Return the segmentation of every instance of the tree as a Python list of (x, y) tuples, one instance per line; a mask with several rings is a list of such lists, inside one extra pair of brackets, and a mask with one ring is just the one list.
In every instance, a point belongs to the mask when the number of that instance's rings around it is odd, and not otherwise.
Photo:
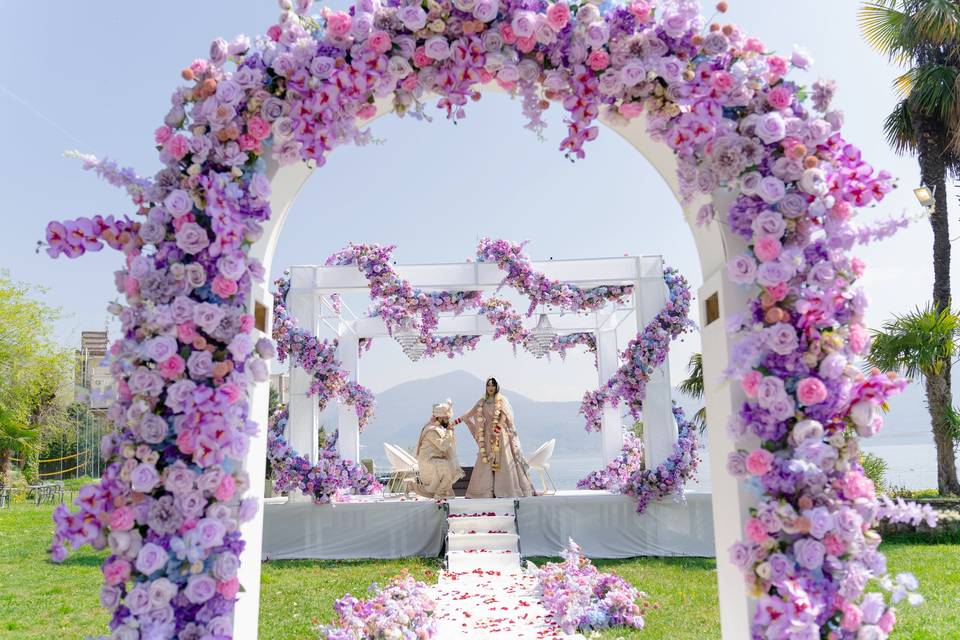
[[(888, 142), (899, 155), (908, 153), (917, 157), (922, 185), (932, 193), (934, 200), (930, 218), (933, 234), (933, 307), (941, 316), (917, 314), (903, 318), (907, 325), (890, 327), (907, 331), (911, 322), (935, 324), (947, 323), (952, 316), (950, 274), (951, 252), (946, 183), (948, 174), (960, 176), (960, 5), (956, 0), (870, 0), (862, 5), (859, 17), (861, 30), (867, 42), (905, 70), (894, 82), (900, 99), (885, 120), (884, 131)], [(954, 492), (958, 490), (952, 443), (948, 447), (945, 428), (946, 416), (952, 415), (951, 367), (947, 364), (925, 370), (927, 394), (938, 450), (938, 480), (941, 492), (947, 487)], [(936, 340), (953, 345), (953, 337), (931, 336), (926, 346), (936, 351)]]
[(888, 371), (895, 371), (913, 380), (923, 377), (937, 454), (938, 491), (942, 494), (960, 494), (955, 457), (957, 415), (952, 406), (947, 374), (958, 350), (957, 340), (960, 335), (960, 316), (949, 309), (939, 310), (932, 304), (923, 309), (918, 309), (906, 315), (897, 316), (886, 322), (880, 330), (874, 331), (871, 348), (867, 358), (869, 365)]
[(57, 346), (52, 338), (52, 322), (57, 316), (56, 310), (32, 298), (33, 288), (10, 281), (6, 272), (0, 272), (0, 483), (6, 478), (11, 458), (18, 455), (22, 458), (31, 454), (41, 445), (43, 431), (57, 424), (63, 418), (61, 392), (71, 362), (66, 352)]
[[(680, 392), (697, 400), (702, 400), (704, 393), (703, 366), (702, 357), (702, 353), (693, 353), (690, 358), (687, 365), (688, 373), (688, 377), (679, 384), (678, 388)], [(691, 423), (697, 427), (701, 433), (706, 429), (706, 418), (705, 407), (702, 406), (691, 418)]]

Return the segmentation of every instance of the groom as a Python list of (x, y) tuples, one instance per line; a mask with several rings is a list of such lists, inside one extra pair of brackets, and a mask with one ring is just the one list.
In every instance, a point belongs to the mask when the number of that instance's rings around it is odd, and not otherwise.
[(422, 429), (416, 449), (419, 473), (419, 481), (411, 486), (418, 495), (428, 498), (441, 498), (454, 497), (453, 484), (464, 475), (457, 459), (455, 434), (450, 424), (453, 412), (452, 401), (448, 400), (433, 406), (431, 419)]

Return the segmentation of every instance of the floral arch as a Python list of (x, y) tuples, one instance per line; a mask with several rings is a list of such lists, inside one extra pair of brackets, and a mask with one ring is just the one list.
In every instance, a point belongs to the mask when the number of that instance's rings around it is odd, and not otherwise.
[(849, 254), (854, 244), (881, 232), (850, 223), (856, 209), (880, 200), (892, 186), (889, 174), (875, 171), (841, 135), (842, 113), (829, 110), (831, 83), (802, 87), (788, 78), (789, 69), (811, 64), (802, 52), (781, 58), (733, 25), (705, 24), (694, 0), (620, 4), (534, 0), (360, 0), (347, 12), (311, 11), (311, 0), (280, 0), (281, 17), (254, 46), (246, 38), (213, 41), (209, 57), (189, 65), (156, 140), (163, 168), (152, 180), (87, 156), (87, 166), (129, 192), (139, 209), (135, 218), (82, 218), (47, 226), (48, 253), (73, 257), (109, 245), (126, 255), (116, 282), (127, 303), (113, 305), (125, 333), (111, 350), (120, 395), (111, 412), (118, 432), (102, 444), (108, 463), (101, 483), (80, 493), (78, 512), (56, 511), (55, 559), (83, 543), (110, 547), (100, 600), (112, 613), (112, 638), (253, 637), (257, 626), (261, 516), (256, 504), (263, 489), (271, 297), (265, 284), (284, 219), (302, 184), (333, 148), (369, 139), (365, 123), (388, 111), (417, 117), (431, 94), (449, 118), (463, 118), (465, 106), (488, 87), (518, 95), (535, 131), (546, 102), (556, 102), (566, 113), (567, 135), (560, 148), (571, 158), (582, 158), (601, 118), (634, 145), (663, 176), (683, 206), (700, 254), (704, 280), (700, 296), (723, 635), (727, 638), (884, 638), (896, 620), (881, 596), (865, 594), (868, 581), (887, 573), (874, 528), (883, 507), (857, 461), (857, 441), (880, 428), (879, 408), (902, 384), (881, 374), (862, 376), (851, 364), (867, 348), (863, 296), (854, 285), (864, 266)]

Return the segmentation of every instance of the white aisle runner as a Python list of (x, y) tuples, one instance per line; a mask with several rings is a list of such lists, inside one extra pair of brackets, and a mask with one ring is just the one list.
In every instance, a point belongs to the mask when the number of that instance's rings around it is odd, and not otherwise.
[(447, 548), (447, 570), (442, 573), (433, 593), (437, 604), (438, 638), (445, 640), (465, 640), (522, 638), (534, 640), (560, 640), (583, 639), (581, 635), (569, 636), (549, 621), (547, 611), (540, 602), (536, 577), (522, 571), (515, 507), (513, 499), (493, 499), (489, 500), (449, 500)]

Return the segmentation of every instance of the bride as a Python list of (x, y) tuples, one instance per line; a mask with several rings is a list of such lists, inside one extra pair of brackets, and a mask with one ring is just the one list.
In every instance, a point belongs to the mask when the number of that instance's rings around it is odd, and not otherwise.
[(486, 393), (471, 410), (452, 423), (465, 422), (479, 447), (478, 453), (466, 494), (466, 498), (493, 498), (533, 496), (534, 490), (526, 470), (526, 466), (515, 427), (513, 412), (508, 400), (501, 393), (497, 380), (493, 377), (486, 379)]

